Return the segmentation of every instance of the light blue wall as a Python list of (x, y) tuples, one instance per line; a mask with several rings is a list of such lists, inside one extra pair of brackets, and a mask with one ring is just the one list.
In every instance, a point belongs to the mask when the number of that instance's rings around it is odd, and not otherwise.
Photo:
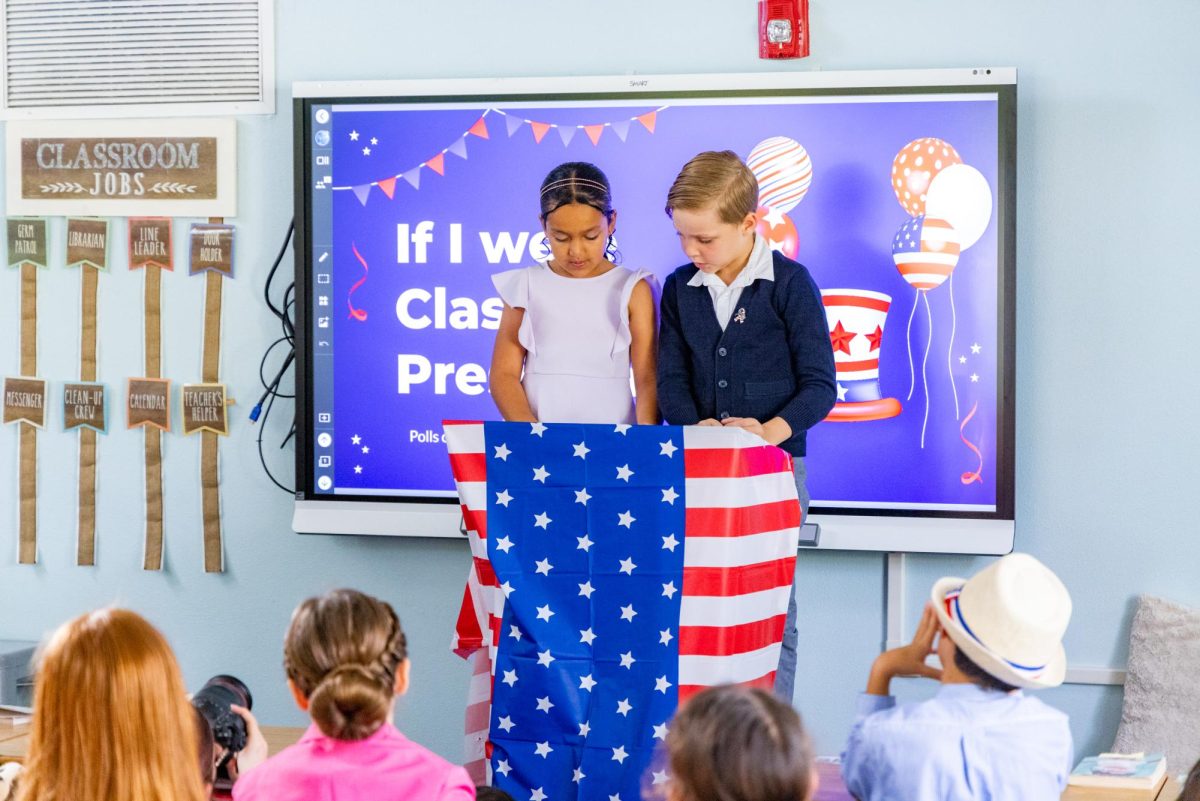
[[(1191, 516), (1200, 479), (1200, 430), (1191, 411), (1200, 392), (1196, 366), (1200, 256), (1195, 241), (1200, 181), (1200, 87), (1192, 57), (1200, 10), (1195, 0), (1155, 0), (1149, 3), (934, 0), (813, 3), (813, 58), (797, 63), (769, 64), (756, 60), (755, 4), (749, 0), (463, 1), (457, 4), (356, 0), (277, 0), (278, 114), (239, 122), (238, 278), (227, 287), (223, 375), (244, 414), (257, 396), (257, 358), (277, 329), (261, 303), (261, 282), (291, 214), (290, 84), (292, 80), (929, 67), (1012, 65), (1019, 69), (1018, 330), (1018, 547), (1038, 555), (1062, 575), (1076, 600), (1067, 648), (1076, 665), (1122, 666), (1132, 597), (1148, 591), (1200, 606), (1200, 528)], [(299, 725), (283, 686), (280, 645), (290, 611), (301, 598), (337, 585), (353, 585), (390, 599), (402, 613), (415, 655), (413, 691), (400, 710), (401, 726), (448, 757), (458, 757), (466, 672), (446, 649), (467, 565), (466, 548), (457, 542), (296, 536), (289, 531), (290, 499), (267, 482), (258, 465), (253, 428), (240, 418), (221, 450), (228, 571), (216, 577), (201, 573), (197, 442), (171, 435), (166, 446), (167, 570), (141, 572), (141, 435), (118, 430), (102, 440), (99, 567), (73, 567), (76, 436), (53, 432), (39, 436), (41, 561), (35, 568), (15, 565), (16, 435), (7, 427), (0, 437), (0, 638), (36, 638), (68, 617), (113, 600), (140, 610), (167, 631), (193, 687), (215, 672), (232, 672), (248, 680), (265, 723)], [(837, 751), (883, 630), (883, 555), (822, 553), (806, 556), (798, 570), (804, 647), (796, 698), (823, 753)], [(141, 276), (119, 268), (101, 280), (101, 377), (116, 387), (140, 371)], [(78, 277), (59, 268), (44, 274), (41, 286), (41, 372), (55, 382), (77, 376)], [(201, 283), (179, 272), (164, 279), (165, 373), (178, 382), (199, 376)], [(1070, 712), (1080, 752), (1108, 746), (1119, 717), (1119, 688), (1066, 687), (1043, 696)], [(985, 560), (920, 556), (909, 560), (909, 630), (930, 583), (941, 574), (968, 575)], [(0, 374), (17, 374), (18, 277), (10, 270), (0, 276)], [(287, 470), (291, 451), (271, 454), (276, 468)], [(278, 444), (285, 406), (267, 439)]]

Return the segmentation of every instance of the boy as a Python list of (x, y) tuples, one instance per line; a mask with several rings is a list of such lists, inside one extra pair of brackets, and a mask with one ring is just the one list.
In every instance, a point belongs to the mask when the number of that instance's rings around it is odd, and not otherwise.
[[(1059, 799), (1073, 765), (1073, 746), (1066, 715), (1021, 692), (1020, 688), (1058, 687), (1064, 678), (1066, 662), (1061, 640), (1071, 614), (1071, 600), (1060, 580), (1034, 557), (1018, 553), (1005, 556), (969, 579), (943, 578), (936, 583), (912, 643), (880, 654), (872, 667), (865, 695), (860, 697), (859, 715), (842, 756), (842, 770), (847, 788), (859, 801), (880, 801), (884, 799), (1030, 801)], [(894, 676), (923, 676), (940, 679), (942, 685), (936, 696), (924, 702), (897, 707), (889, 689)], [(936, 651), (943, 667), (940, 671), (925, 664), (925, 657)]]
[[(658, 367), (659, 407), (668, 424), (740, 426), (790, 453), (794, 458), (796, 485), (804, 515), (808, 505), (804, 464), (807, 430), (827, 416), (836, 399), (834, 362), (826, 317), (819, 291), (805, 267), (776, 252), (756, 233), (758, 184), (748, 167), (731, 151), (701, 153), (685, 165), (668, 193), (666, 212), (672, 219), (685, 254), (692, 262), (675, 270), (665, 281), (662, 298)], [(793, 588), (775, 686), (776, 694), (791, 702), (796, 663), (795, 597)]]

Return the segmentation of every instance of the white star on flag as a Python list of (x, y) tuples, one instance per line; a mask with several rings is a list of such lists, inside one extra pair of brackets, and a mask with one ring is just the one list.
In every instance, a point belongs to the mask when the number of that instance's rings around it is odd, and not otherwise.
[(669, 687), (674, 685), (670, 682), (668, 680), (665, 674), (656, 680), (656, 691), (662, 692), (665, 696)]
[(510, 625), (510, 631), (509, 636), (517, 641), (521, 640), (522, 636), (521, 632), (518, 626), (514, 624), (515, 625)]
[(620, 666), (631, 670), (633, 663), (637, 661), (633, 656), (631, 651), (620, 655)]
[(673, 553), (674, 549), (680, 544), (673, 533), (667, 536), (662, 538), (663, 542), (662, 549), (668, 550)]
[(495, 543), (497, 550), (507, 553), (515, 545), (508, 536), (497, 539)]
[(515, 669), (513, 670), (505, 670), (502, 682), (512, 687), (517, 683), (518, 679)]
[(586, 534), (582, 537), (577, 537), (578, 544), (577, 548), (588, 552), (590, 548), (594, 543)]
[(653, 776), (652, 785), (658, 785), (668, 781), (668, 773), (664, 770), (662, 771), (653, 771)]
[(596, 636), (590, 627), (587, 629), (580, 631), (580, 642), (586, 644), (591, 645), (596, 638)]
[(674, 594), (678, 591), (674, 586), (673, 581), (663, 584), (663, 596), (667, 597), (668, 599), (672, 599)]
[(548, 741), (544, 741), (537, 744), (535, 748), (535, 753), (539, 756), (546, 758), (554, 749), (549, 745)]
[(547, 801), (547, 796), (544, 791), (543, 787), (533, 788), (531, 792), (530, 801)]
[(611, 749), (613, 752), (612, 759), (623, 765), (623, 762), (628, 756), (623, 746)]
[(673, 458), (673, 453), (678, 450), (677, 446), (670, 440), (660, 443), (660, 455), (664, 455)]
[(538, 664), (547, 667), (555, 660), (548, 649), (543, 652), (538, 652)]
[(497, 495), (496, 504), (504, 506), (507, 508), (508, 505), (513, 499), (507, 489), (495, 494)]
[(617, 709), (617, 713), (623, 716), (627, 717), (629, 712), (633, 709), (627, 698), (618, 702)]
[(507, 777), (507, 776), (511, 770), (511, 768), (506, 760), (498, 760), (496, 770), (496, 772)]
[(554, 705), (547, 696), (537, 698), (537, 710), (549, 713), (550, 710)]
[(547, 428), (546, 425), (540, 422), (531, 423), (531, 435), (535, 435), (539, 437), (542, 437)]
[(583, 779), (587, 777), (580, 768), (575, 768), (573, 775), (573, 782), (578, 783)]
[(548, 576), (549, 572), (553, 569), (553, 565), (549, 562), (548, 558), (534, 562), (536, 566), (535, 572), (537, 573)]
[[(537, 616), (539, 620), (549, 622), (550, 618), (555, 614), (548, 604), (537, 608)], [(549, 651), (545, 652), (549, 654)]]
[(662, 502), (674, 505), (674, 501), (680, 497), (673, 487), (670, 487), (664, 490), (661, 490), (662, 494)]
[(590, 451), (585, 442), (581, 442), (573, 445), (574, 451), (573, 455), (586, 460), (586, 456)]
[(546, 512), (535, 515), (535, 526), (546, 529), (552, 521)]
[(623, 526), (630, 530), (632, 524), (637, 519), (632, 516), (631, 511), (627, 511), (623, 513), (619, 513), (619, 525)]
[(587, 737), (590, 732), (590, 727), (589, 723), (585, 722), (581, 722), (579, 725), (579, 736)]
[(631, 557), (620, 561), (621, 566), (619, 572), (624, 573), (631, 576), (633, 571), (636, 567)]
[(579, 595), (590, 598), (594, 590), (589, 579), (586, 583), (579, 584)]
[(660, 632), (660, 644), (665, 645), (669, 645), (670, 640), (673, 639), (673, 635), (671, 634), (670, 629), (665, 629)]
[(591, 674), (586, 675), (581, 677), (579, 687), (580, 689), (589, 691), (598, 684), (593, 678)]
[(629, 478), (633, 475), (633, 471), (629, 469), (628, 464), (616, 468), (617, 478), (628, 483)]
[(515, 590), (509, 581), (505, 581), (500, 587), (506, 598), (510, 596)]
[(627, 621), (631, 622), (637, 613), (632, 604), (621, 607), (621, 619)]
[(506, 732), (510, 731), (515, 727), (515, 723), (507, 716), (500, 717), (497, 724), (499, 728)]
[(591, 497), (585, 488), (575, 492), (576, 497), (575, 502), (586, 506), (587, 502)]
[(619, 434), (626, 435), (628, 430), (632, 427), (628, 424), (617, 424), (614, 429), (614, 432)]
[(664, 723), (652, 726), (654, 732), (653, 737), (654, 739), (665, 740), (668, 730), (668, 725), (664, 721)]
[(544, 484), (546, 479), (551, 474), (543, 466), (533, 469), (533, 480), (538, 481)]
[(495, 458), (506, 461), (508, 456), (511, 454), (511, 451), (504, 442), (499, 445), (494, 447), (495, 453)]

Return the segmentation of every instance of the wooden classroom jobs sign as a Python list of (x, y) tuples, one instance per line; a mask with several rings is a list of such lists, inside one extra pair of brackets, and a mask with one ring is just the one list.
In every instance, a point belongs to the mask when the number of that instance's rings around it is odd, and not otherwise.
[(107, 433), (107, 389), (104, 384), (92, 382), (65, 383), (63, 390), (63, 407), (64, 431), (79, 428), (89, 428), (101, 433)]
[(127, 428), (149, 426), (165, 431), (170, 431), (170, 381), (166, 379), (144, 378), (129, 378), (128, 382), (127, 401)]
[(232, 120), (11, 120), (6, 123), (7, 214), (117, 216), (158, 215), (216, 217), (236, 216), (236, 122)]
[(182, 425), (184, 434), (188, 435), (206, 430), (222, 435), (228, 435), (227, 404), (226, 387), (222, 384), (214, 383), (184, 384), (182, 390)]
[(3, 423), (8, 424), (19, 422), (26, 422), (40, 428), (46, 425), (47, 384), (45, 380), (34, 378), (6, 377), (3, 384)]

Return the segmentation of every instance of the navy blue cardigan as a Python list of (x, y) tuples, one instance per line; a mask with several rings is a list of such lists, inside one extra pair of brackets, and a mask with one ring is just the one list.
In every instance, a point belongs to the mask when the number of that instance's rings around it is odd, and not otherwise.
[(777, 252), (773, 254), (774, 281), (757, 280), (742, 290), (734, 316), (722, 332), (708, 288), (687, 285), (698, 270), (692, 263), (678, 268), (667, 278), (662, 292), (657, 381), (659, 407), (668, 424), (689, 425), (708, 418), (747, 417), (765, 422), (777, 416), (787, 421), (794, 434), (779, 446), (797, 457), (806, 455), (806, 430), (825, 418), (836, 400), (834, 361), (827, 321), (819, 291), (806, 268)]

